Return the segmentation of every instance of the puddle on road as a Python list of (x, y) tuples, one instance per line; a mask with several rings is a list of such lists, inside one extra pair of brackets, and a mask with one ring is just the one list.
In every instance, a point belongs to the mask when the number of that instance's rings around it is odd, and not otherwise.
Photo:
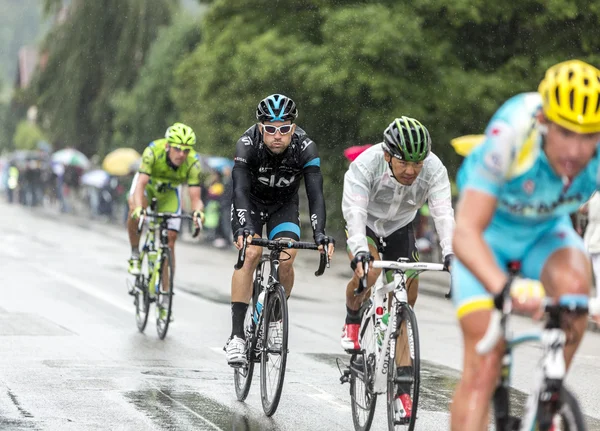
[(194, 392), (184, 391), (178, 391), (166, 388), (156, 388), (140, 391), (128, 392), (124, 394), (126, 398), (156, 424), (164, 429), (181, 429), (212, 430), (216, 428), (224, 430), (247, 431), (277, 431), (278, 427), (274, 425), (271, 419), (264, 417), (258, 418), (221, 404), (210, 398)]
[[(460, 373), (454, 369), (426, 361), (421, 361), (421, 388), (419, 400), (419, 410), (423, 411), (438, 412), (448, 412), (450, 403), (457, 383), (460, 377)], [(350, 360), (350, 355), (320, 354), (307, 354), (305, 355), (333, 367), (337, 370), (337, 362), (340, 361), (340, 365), (344, 366), (348, 364)], [(521, 415), (527, 400), (527, 394), (512, 388), (510, 391), (510, 404), (514, 414)], [(586, 420), (589, 430), (600, 431), (600, 420), (586, 416)]]

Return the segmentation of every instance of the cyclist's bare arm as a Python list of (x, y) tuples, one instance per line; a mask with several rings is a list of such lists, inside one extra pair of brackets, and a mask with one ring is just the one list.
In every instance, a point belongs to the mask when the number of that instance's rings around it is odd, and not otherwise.
[(454, 253), (472, 274), (488, 289), (495, 294), (501, 291), (507, 280), (507, 276), (496, 263), (491, 250), (484, 240), (483, 233), (490, 222), (496, 209), (497, 200), (495, 196), (477, 190), (467, 189), (458, 204), (456, 219), (456, 225), (453, 242)]
[(190, 198), (192, 211), (203, 211), (204, 209), (204, 205), (201, 199), (201, 187), (199, 186), (188, 186), (189, 196)]
[(137, 182), (133, 197), (134, 208), (143, 206), (143, 202), (145, 187), (149, 183), (150, 177), (148, 174), (143, 173), (139, 173)]

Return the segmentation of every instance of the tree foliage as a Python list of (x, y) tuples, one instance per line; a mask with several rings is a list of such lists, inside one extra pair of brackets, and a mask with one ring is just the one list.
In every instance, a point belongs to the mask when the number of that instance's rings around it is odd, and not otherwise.
[(198, 22), (184, 15), (175, 21), (173, 25), (160, 31), (159, 35), (148, 54), (146, 62), (140, 70), (139, 77), (134, 87), (129, 91), (124, 90), (113, 98), (113, 106), (115, 110), (113, 146), (124, 146), (133, 147), (141, 150), (152, 140), (163, 134), (168, 125), (178, 120), (172, 93), (175, 70), (179, 64), (196, 46), (200, 41), (200, 27)]
[(35, 150), (39, 141), (44, 141), (45, 137), (38, 125), (33, 122), (24, 119), (23, 121), (19, 122), (16, 128), (15, 134), (13, 138), (14, 148), (18, 150)]
[(89, 155), (95, 153), (105, 154), (112, 138), (112, 120), (114, 113), (110, 100), (118, 90), (131, 88), (135, 82), (140, 68), (144, 62), (147, 50), (157, 34), (160, 27), (170, 22), (172, 0), (156, 0), (149, 2), (142, 0), (110, 0), (96, 1), (72, 0), (67, 20), (53, 30), (46, 40), (45, 47), (49, 55), (48, 64), (38, 78), (36, 88), (40, 111), (45, 123), (49, 124), (50, 136), (60, 145), (70, 145), (78, 148)]

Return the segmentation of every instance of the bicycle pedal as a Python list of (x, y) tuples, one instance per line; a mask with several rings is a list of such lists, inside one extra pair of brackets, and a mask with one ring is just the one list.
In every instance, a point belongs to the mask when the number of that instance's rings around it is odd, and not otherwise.
[(340, 370), (342, 371), (342, 375), (340, 377), (340, 383), (342, 384), (349, 383), (350, 381), (350, 374), (351, 374), (349, 369), (343, 369), (345, 370)]

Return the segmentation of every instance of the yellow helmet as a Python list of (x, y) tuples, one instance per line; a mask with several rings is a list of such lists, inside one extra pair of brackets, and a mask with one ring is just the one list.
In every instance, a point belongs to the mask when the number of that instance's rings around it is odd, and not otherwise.
[(548, 119), (571, 131), (578, 133), (593, 133), (600, 132), (600, 70), (580, 60), (570, 60), (555, 65), (549, 68), (539, 86), (538, 91), (542, 97), (543, 112)]

